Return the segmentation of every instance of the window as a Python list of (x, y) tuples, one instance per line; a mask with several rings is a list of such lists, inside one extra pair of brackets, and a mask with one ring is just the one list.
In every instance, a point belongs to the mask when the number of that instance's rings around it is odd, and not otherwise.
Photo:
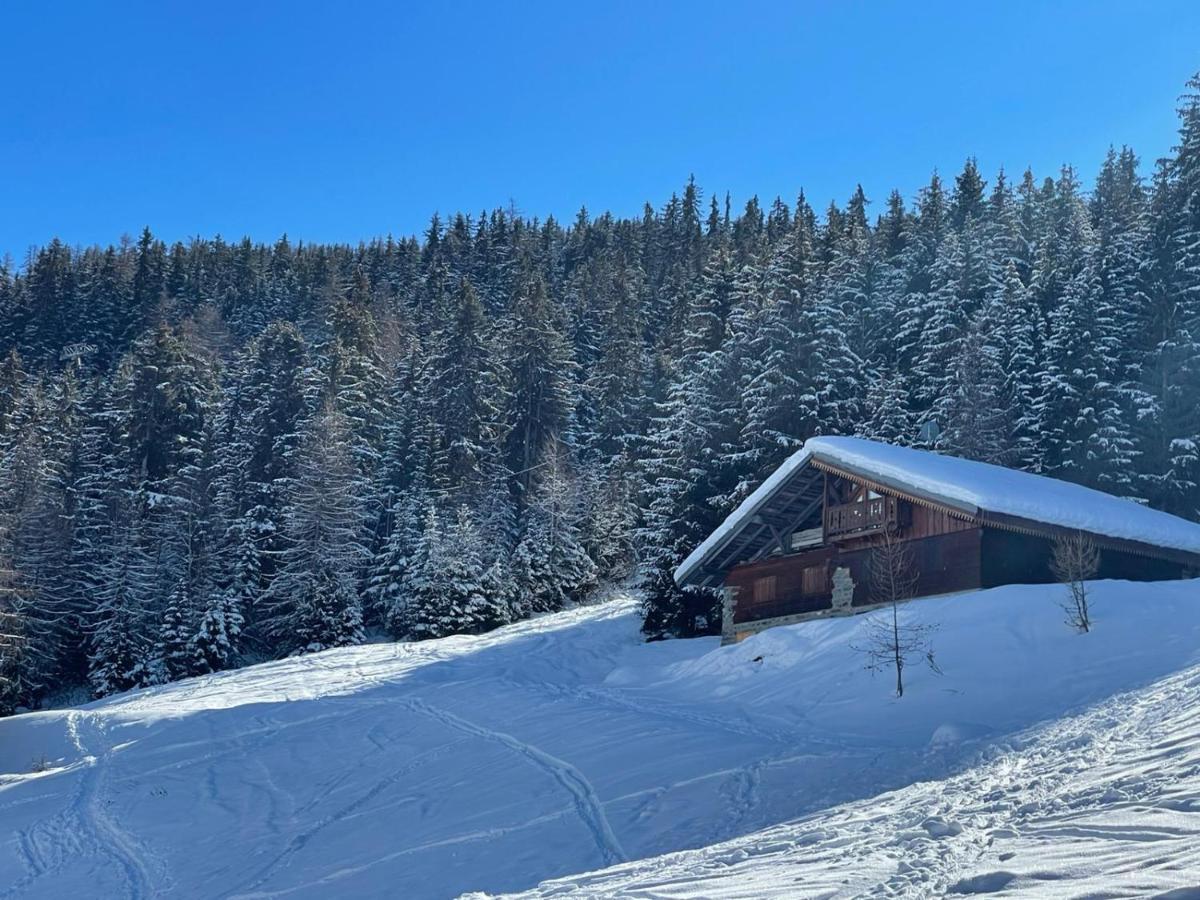
[(757, 604), (774, 602), (776, 598), (776, 576), (767, 576), (757, 579), (754, 583), (754, 603)]
[(826, 570), (824, 565), (803, 568), (802, 576), (802, 593), (806, 596), (814, 596), (826, 593), (828, 589)]

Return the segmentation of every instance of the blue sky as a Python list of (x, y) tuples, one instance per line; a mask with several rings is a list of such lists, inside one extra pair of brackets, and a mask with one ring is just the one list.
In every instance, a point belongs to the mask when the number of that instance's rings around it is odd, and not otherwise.
[(147, 225), (169, 241), (193, 235), (347, 241), (422, 230), (432, 213), (510, 205), (532, 215), (571, 218), (580, 206), (635, 215), (647, 199), (658, 205), (693, 172), (706, 192), (792, 200), (802, 186), (815, 206), (846, 199), (861, 180), (877, 213), (892, 186), (911, 196), (935, 167), (950, 176), (973, 154), (989, 177), (999, 166), (1049, 175), (1069, 161), (1090, 179), (1109, 144), (1130, 144), (1141, 155), (1145, 172), (1175, 141), (1174, 101), (1200, 63), (1200, 3), (1157, 0), (1144, 13), (1125, 2), (1033, 3), (775, 2), (449, 4), (256, 2), (42, 4), (25, 0), (0, 11), (0, 250), (20, 261), (28, 247), (58, 236), (70, 243), (112, 242)]

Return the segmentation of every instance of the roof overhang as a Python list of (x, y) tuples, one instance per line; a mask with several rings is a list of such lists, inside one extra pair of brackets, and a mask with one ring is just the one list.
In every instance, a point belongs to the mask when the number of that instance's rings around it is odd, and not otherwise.
[[(674, 580), (682, 587), (715, 587), (732, 567), (762, 558), (778, 547), (784, 551), (788, 535), (820, 509), (824, 495), (824, 479), (827, 474), (848, 478), (882, 492), (988, 527), (1053, 539), (1076, 530), (1052, 524), (986, 510), (931, 490), (918, 490), (896, 478), (885, 478), (824, 454), (818, 449), (801, 449), (788, 460), (674, 571)], [(1088, 532), (1099, 547), (1200, 567), (1199, 553)]]

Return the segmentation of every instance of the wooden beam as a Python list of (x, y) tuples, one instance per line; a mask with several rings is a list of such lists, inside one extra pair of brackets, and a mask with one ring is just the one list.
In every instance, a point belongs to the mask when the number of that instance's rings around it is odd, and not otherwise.
[(711, 563), (713, 567), (721, 571), (727, 570), (733, 561), (745, 551), (747, 544), (752, 544), (764, 530), (764, 526), (760, 525), (748, 538), (744, 529), (736, 539), (732, 540), (723, 547), (719, 555), (714, 556)]
[(767, 523), (773, 537), (777, 545), (781, 555), (787, 555), (791, 549), (785, 543), (784, 535), (771, 523)]
[(825, 510), (828, 504), (829, 494), (829, 474), (827, 470), (822, 470), (822, 514), (821, 518), (822, 536), (822, 544), (828, 544), (828, 539)]
[[(811, 500), (799, 513), (791, 518), (782, 532), (785, 537), (796, 531), (803, 522), (818, 507), (823, 505), (822, 498), (818, 495), (815, 499)], [(751, 555), (751, 561), (765, 557), (768, 546), (765, 546)], [(792, 548), (789, 546), (783, 551), (785, 555), (792, 552)], [(824, 518), (822, 514), (822, 527), (824, 535)]]

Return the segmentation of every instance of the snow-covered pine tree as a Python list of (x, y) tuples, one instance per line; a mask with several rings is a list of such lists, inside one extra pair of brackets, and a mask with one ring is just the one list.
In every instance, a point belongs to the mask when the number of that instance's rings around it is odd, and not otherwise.
[(508, 428), (505, 461), (515, 479), (519, 494), (525, 503), (535, 475), (534, 467), (550, 445), (567, 432), (570, 425), (573, 400), (572, 376), (575, 366), (570, 347), (562, 335), (543, 278), (535, 275), (522, 279), (506, 322), (504, 352), (508, 360), (509, 376), (505, 421)]
[(365, 561), (363, 499), (365, 495), (347, 419), (328, 399), (302, 430), (295, 475), (289, 486), (282, 528), (283, 547), (277, 572), (261, 598), (263, 628), (278, 653), (291, 654), (359, 643), (363, 640), (362, 607), (357, 585), (358, 572)]
[(1005, 377), (1003, 400), (1007, 406), (1011, 430), (1008, 464), (1021, 469), (1040, 471), (1043, 463), (1039, 453), (1039, 421), (1035, 403), (1040, 387), (1043, 368), (1044, 344), (1039, 309), (1020, 279), (1016, 263), (1010, 260), (1006, 265), (1002, 284), (989, 302), (986, 314), (992, 332), (990, 340), (997, 349), (999, 365)]
[(1158, 259), (1167, 264), (1165, 297), (1160, 297), (1159, 340), (1153, 355), (1151, 372), (1157, 377), (1156, 393), (1160, 399), (1157, 411), (1160, 425), (1152, 439), (1158, 443), (1156, 480), (1164, 488), (1162, 502), (1167, 508), (1194, 518), (1200, 515), (1200, 403), (1178, 400), (1200, 394), (1200, 73), (1189, 80), (1179, 111), (1180, 135), (1176, 156), (1171, 166), (1165, 199), (1156, 204), (1166, 223), (1167, 234), (1155, 241)]
[(954, 455), (1004, 466), (1011, 458), (1013, 444), (1011, 414), (1005, 391), (1005, 377), (996, 347), (988, 340), (994, 328), (991, 318), (981, 314), (971, 320), (952, 367), (948, 396), (938, 405), (937, 414), (944, 427), (938, 442), (939, 447)]
[(443, 532), (438, 525), (436, 516), (428, 519), (420, 568), (409, 581), (409, 602), (411, 610), (411, 635), (418, 639), (440, 637), (452, 634), (478, 634), (508, 622), (509, 609), (507, 599), (487, 575), (482, 559), (478, 531), (467, 508), (459, 507), (454, 524)]
[(12, 428), (0, 443), (0, 522), (8, 523), (0, 533), (0, 556), (11, 569), (8, 609), (21, 623), (21, 652), (9, 665), (10, 694), (22, 705), (31, 706), (62, 676), (70, 630), (60, 588), (69, 537), (64, 527), (63, 437), (70, 437), (73, 425), (67, 412), (60, 424), (67, 434), (59, 435), (53, 407), (41, 383), (25, 384), (11, 418)]
[(1196, 328), (1197, 308), (1191, 296), (1179, 290), (1179, 221), (1176, 184), (1169, 161), (1163, 159), (1156, 168), (1150, 200), (1150, 223), (1146, 258), (1142, 266), (1145, 306), (1135, 312), (1141, 363), (1135, 437), (1138, 454), (1138, 493), (1154, 506), (1183, 515), (1192, 515), (1200, 483), (1200, 444), (1189, 435), (1200, 430), (1200, 413), (1194, 398), (1200, 395), (1200, 334)]
[(588, 599), (597, 584), (596, 566), (583, 545), (580, 527), (582, 509), (575, 482), (568, 468), (565, 447), (556, 443), (549, 446), (536, 473), (533, 498), (524, 511), (522, 534), (513, 558), (514, 579), (521, 593), (518, 602), (530, 612), (556, 611)]
[(1072, 171), (1066, 167), (1055, 187), (1049, 246), (1035, 265), (1035, 280), (1062, 285), (1062, 293), (1050, 313), (1044, 365), (1035, 406), (1039, 416), (1040, 461), (1048, 473), (1118, 493), (1128, 493), (1132, 486), (1132, 457), (1135, 451), (1122, 408), (1123, 381), (1122, 340), (1116, 321), (1117, 312), (1108, 303), (1100, 277), (1095, 234)]
[(6, 517), (0, 515), (0, 716), (9, 715), (21, 701), (21, 672), (25, 667), (23, 660), (25, 624), (16, 602), (19, 590), (18, 581), (2, 550), (8, 543), (11, 533), (11, 526)]
[(822, 428), (823, 401), (830, 385), (822, 366), (826, 353), (820, 345), (821, 329), (817, 319), (821, 312), (813, 286), (812, 237), (806, 217), (797, 216), (792, 230), (775, 251), (765, 271), (766, 304), (757, 327), (745, 335), (751, 364), (742, 391), (747, 411), (742, 440), (758, 477)]
[(213, 488), (217, 511), (226, 528), (221, 540), (222, 571), (219, 578), (223, 598), (210, 598), (204, 617), (207, 622), (204, 630), (220, 643), (228, 628), (244, 617), (253, 625), (258, 599), (274, 576), (284, 547), (281, 531), (287, 498), (295, 473), (302, 424), (308, 416), (308, 398), (312, 390), (312, 375), (304, 338), (291, 323), (279, 322), (269, 325), (237, 360), (221, 401), (217, 429), (217, 462)]
[(7, 444), (11, 439), (15, 425), (14, 420), (22, 398), (27, 388), (27, 376), (19, 353), (13, 348), (0, 362), (0, 443)]
[(380, 348), (378, 327), (371, 310), (371, 289), (365, 273), (359, 268), (345, 297), (335, 303), (331, 318), (332, 341), (320, 352), (324, 365), (324, 391), (345, 418), (350, 449), (359, 473), (369, 480), (376, 471), (382, 455), (384, 424), (388, 417), (385, 367)]
[(940, 244), (932, 267), (930, 288), (924, 295), (923, 326), (911, 372), (911, 401), (919, 422), (934, 421), (944, 427), (945, 412), (941, 407), (951, 395), (954, 361), (959, 358), (970, 314), (967, 299), (959, 293), (965, 276), (966, 258), (959, 236), (950, 232)]
[(717, 628), (719, 604), (711, 593), (681, 591), (674, 583), (671, 573), (688, 552), (716, 526), (733, 487), (722, 478), (730, 471), (723, 468), (722, 448), (731, 440), (729, 423), (721, 417), (730, 410), (726, 363), (722, 349), (725, 338), (724, 309), (731, 287), (730, 256), (721, 236), (704, 270), (700, 289), (695, 292), (682, 343), (683, 355), (675, 364), (665, 397), (653, 421), (641, 465), (645, 487), (643, 524), (638, 536), (643, 552), (640, 575), (645, 633), (652, 638), (701, 634)]
[(595, 562), (600, 580), (621, 580), (630, 574), (636, 552), (634, 542), (638, 514), (635, 492), (635, 467), (623, 453), (605, 465), (592, 467), (580, 478), (584, 512), (581, 523), (582, 542), (587, 555)]
[(866, 438), (904, 446), (911, 444), (916, 438), (916, 428), (908, 409), (908, 395), (904, 381), (899, 374), (884, 372), (873, 376), (869, 382), (864, 403), (865, 415), (856, 430), (856, 434)]
[[(903, 238), (904, 250), (898, 255), (895, 265), (897, 270), (892, 282), (894, 317), (893, 352), (896, 365), (895, 370), (904, 380), (904, 389), (909, 399), (909, 408), (916, 419), (923, 421), (927, 418), (931, 392), (936, 394), (936, 389), (925, 385), (920, 372), (923, 361), (927, 369), (931, 346), (942, 347), (946, 339), (954, 336), (954, 323), (943, 320), (938, 329), (930, 329), (929, 323), (934, 313), (940, 310), (948, 317), (953, 315), (953, 309), (945, 306), (954, 279), (943, 277), (937, 285), (943, 296), (933, 297), (935, 265), (942, 259), (944, 269), (950, 255), (940, 248), (948, 232), (947, 199), (940, 179), (935, 172), (930, 184), (918, 194), (915, 214), (907, 218)], [(954, 347), (943, 355), (952, 357)]]
[(175, 330), (162, 325), (139, 337), (121, 362), (111, 389), (99, 402), (86, 443), (90, 446), (73, 489), (78, 498), (79, 512), (73, 556), (73, 591), (89, 640), (89, 680), (98, 696), (160, 678), (154, 656), (155, 626), (177, 584), (175, 566), (162, 564), (182, 502), (180, 472), (199, 461), (212, 392), (212, 374), (208, 362), (191, 349)]
[(621, 259), (615, 262), (611, 285), (607, 286), (611, 298), (605, 309), (597, 360), (583, 385), (583, 396), (592, 416), (584, 424), (583, 441), (591, 458), (604, 462), (632, 449), (645, 432), (650, 406), (648, 390), (653, 368), (643, 337), (645, 326), (639, 311), (642, 272)]
[[(421, 346), (414, 342), (393, 370), (390, 387), (392, 416), (385, 426), (383, 453), (373, 493), (379, 500), (382, 512), (373, 529), (370, 561), (367, 572), (365, 598), (370, 621), (380, 624), (396, 637), (406, 636), (411, 625), (405, 586), (431, 504), (447, 490), (449, 480), (427, 389), (428, 363)], [(509, 484), (505, 475), (502, 488), (507, 492)]]
[(93, 573), (95, 591), (87, 618), (89, 638), (89, 681), (94, 694), (98, 697), (155, 682), (158, 678), (153, 637), (157, 615), (156, 604), (160, 575), (149, 547), (144, 507), (135, 491), (110, 482), (102, 492), (107, 498), (100, 527), (103, 540), (101, 562)]
[(421, 553), (421, 543), (432, 498), (422, 473), (417, 473), (392, 503), (387, 536), (372, 560), (368, 584), (369, 597), (379, 621), (395, 636), (402, 637), (410, 633), (413, 621), (407, 582)]
[(503, 373), (495, 360), (485, 313), (472, 284), (465, 279), (458, 286), (455, 312), (446, 327), (433, 338), (434, 349), (429, 360), (425, 400), (435, 423), (435, 431), (439, 438), (438, 452), (445, 460), (445, 474), (451, 487), (469, 492), (482, 488), (488, 461), (495, 454), (500, 438), (504, 397), (502, 393)]

